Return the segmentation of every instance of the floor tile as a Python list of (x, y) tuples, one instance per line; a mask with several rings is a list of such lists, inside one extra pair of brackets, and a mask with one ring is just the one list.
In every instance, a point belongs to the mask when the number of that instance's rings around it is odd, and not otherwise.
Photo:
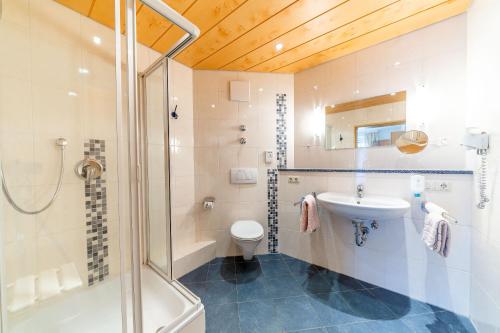
[(292, 274), (292, 275), (301, 276), (305, 276), (319, 272), (318, 271), (316, 267), (316, 266), (300, 260), (294, 259), (292, 260), (285, 260), (285, 262), (288, 266)]
[(256, 300), (250, 302), (238, 303), (240, 323), (240, 333), (283, 333), (282, 324), (278, 320), (273, 300)]
[(295, 331), (290, 331), (286, 333), (328, 333), (326, 329), (327, 328), (312, 328), (314, 329), (310, 329)]
[(398, 317), (409, 316), (413, 315), (433, 312), (432, 308), (427, 304), (410, 298), (404, 295), (399, 294), (388, 290), (383, 288), (375, 288), (367, 290), (372, 294), (379, 299)]
[(233, 303), (237, 301), (236, 281), (227, 281), (224, 280), (220, 281), (212, 281), (193, 283), (186, 284), (186, 287), (199, 297), (204, 305), (220, 304)]
[(281, 253), (280, 256), (281, 256), (283, 260), (299, 260), (299, 259), (292, 257), (288, 255), (284, 254)]
[(284, 276), (274, 279), (265, 279), (266, 291), (268, 297), (275, 298), (291, 297), (294, 296), (305, 295), (305, 294), (299, 283), (291, 276)]
[(294, 332), (311, 333), (394, 333), (407, 332), (422, 333), (475, 332), (469, 320), (453, 313), (356, 279), (285, 255), (271, 254), (256, 257), (251, 261), (243, 261), (241, 257), (217, 258), (182, 277), (180, 281), (200, 297), (206, 308), (207, 333), (236, 333), (245, 332), (272, 333)]
[(258, 255), (256, 256), (258, 261), (262, 263), (263, 262), (265, 262), (277, 260), (283, 260), (282, 254), (274, 253), (272, 254)]
[(227, 264), (234, 263), (235, 261), (235, 257), (233, 256), (230, 256), (226, 257), (217, 257), (213, 259), (213, 260), (209, 262), (209, 265), (218, 264), (222, 264), (220, 263)]
[(255, 279), (261, 275), (263, 274), (262, 270), (260, 266), (260, 263), (256, 261), (252, 261), (254, 262), (238, 262), (235, 264), (236, 272), (236, 279), (239, 281), (246, 281)]
[(324, 278), (324, 276), (317, 271), (312, 271), (306, 274), (293, 276), (296, 280), (301, 286), (305, 292), (310, 293), (325, 293), (335, 291), (333, 283)]
[(320, 324), (326, 326), (330, 326), (363, 321), (364, 319), (358, 317), (344, 300), (341, 295), (342, 293), (331, 292), (329, 293), (309, 295), (310, 302), (315, 312), (319, 315)]
[(253, 333), (278, 333), (287, 332), (317, 327), (319, 321), (317, 315), (313, 310), (306, 296), (300, 296), (298, 297), (291, 297), (279, 299), (260, 300), (249, 302), (239, 303), (240, 328), (242, 333), (252, 332)]
[(271, 261), (260, 262), (261, 268), (265, 276), (269, 278), (274, 278), (286, 276), (291, 276), (291, 273), (287, 265), (281, 260), (275, 260)]
[(319, 321), (318, 314), (313, 309), (307, 296), (301, 296), (297, 297), (290, 297), (279, 299), (275, 299), (274, 302), (276, 309), (278, 321), (282, 322), (283, 328), (286, 332), (296, 330), (318, 327)]
[(266, 282), (267, 282), (264, 276), (262, 275), (256, 279), (252, 279), (241, 281), (237, 284), (237, 302), (244, 302), (254, 300), (262, 299), (266, 299), (270, 298), (270, 297), (267, 291)]
[(332, 291), (340, 291), (361, 290), (365, 288), (360, 281), (356, 279), (340, 273), (333, 272), (327, 269), (320, 269), (320, 274), (324, 279), (328, 281), (332, 288)]
[(206, 333), (234, 333), (239, 332), (239, 322), (238, 307), (237, 303), (227, 303), (229, 304), (209, 305), (205, 307), (206, 315)]
[(419, 315), (402, 319), (404, 323), (417, 333), (445, 333), (449, 332), (458, 333), (472, 333), (476, 331), (467, 319), (447, 311), (435, 313)]
[(180, 282), (184, 284), (194, 282), (201, 282), (206, 281), (206, 277), (207, 279), (209, 264), (204, 264), (206, 265), (201, 266), (180, 278), (179, 279)]
[(400, 320), (396, 320), (392, 321), (372, 321), (350, 324), (341, 325), (333, 327), (326, 328), (326, 333), (402, 333), (411, 332), (411, 329), (407, 326)]
[(343, 300), (347, 303), (349, 307), (356, 316), (362, 319), (369, 320), (386, 320), (397, 319), (397, 316), (393, 314), (387, 306), (373, 295), (366, 290), (361, 290), (357, 291), (352, 291), (337, 293), (343, 297)]
[(209, 265), (208, 273), (207, 276), (206, 280), (208, 281), (221, 280), (235, 280), (236, 278), (236, 271), (235, 264), (230, 264), (232, 263), (227, 264), (220, 262), (221, 263)]

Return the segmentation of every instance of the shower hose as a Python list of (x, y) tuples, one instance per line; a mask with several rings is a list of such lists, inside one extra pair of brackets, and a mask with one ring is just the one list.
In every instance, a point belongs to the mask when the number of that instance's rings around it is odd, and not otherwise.
[(56, 145), (61, 149), (60, 166), (60, 171), (57, 186), (55, 191), (48, 203), (41, 208), (36, 210), (27, 210), (20, 207), (14, 200), (8, 189), (6, 181), (4, 172), (0, 161), (0, 176), (2, 184), (2, 187), (8, 202), (11, 204), (14, 209), (23, 214), (32, 215), (38, 214), (46, 210), (53, 204), (57, 197), (61, 188), (64, 171), (64, 159), (65, 155), (64, 151), (67, 144), (67, 140), (61, 138), (56, 140)]

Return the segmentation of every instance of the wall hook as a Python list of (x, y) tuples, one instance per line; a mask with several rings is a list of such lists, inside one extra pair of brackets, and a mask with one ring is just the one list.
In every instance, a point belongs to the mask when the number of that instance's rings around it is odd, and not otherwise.
[(175, 105), (174, 109), (171, 113), (171, 117), (174, 119), (178, 119), (179, 115), (178, 116), (177, 109), (178, 105)]

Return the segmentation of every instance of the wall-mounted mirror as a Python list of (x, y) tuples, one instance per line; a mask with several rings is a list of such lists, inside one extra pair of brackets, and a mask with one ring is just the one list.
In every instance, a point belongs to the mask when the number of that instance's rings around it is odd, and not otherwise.
[(397, 140), (402, 134), (406, 132), (406, 91), (399, 92), (328, 106), (325, 109), (325, 148), (329, 150), (335, 149), (364, 148), (395, 145)]

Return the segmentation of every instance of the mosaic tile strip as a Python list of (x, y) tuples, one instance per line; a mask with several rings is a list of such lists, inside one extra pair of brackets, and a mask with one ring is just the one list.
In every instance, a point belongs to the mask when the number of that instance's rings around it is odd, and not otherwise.
[(267, 185), (268, 207), (268, 253), (278, 253), (278, 169), (267, 169)]
[(281, 172), (327, 172), (350, 173), (371, 173), (394, 174), (447, 174), (468, 175), (472, 175), (474, 171), (468, 170), (437, 170), (415, 169), (337, 169), (315, 168), (279, 168), (278, 170)]
[(87, 255), (88, 285), (91, 286), (100, 281), (102, 281), (109, 275), (108, 252), (107, 202), (106, 181), (104, 178), (106, 169), (105, 148), (105, 140), (90, 139), (89, 141), (84, 143), (84, 158), (94, 158), (103, 164), (103, 174), (99, 178), (85, 181), (85, 196), (87, 247)]
[(278, 168), (287, 168), (287, 134), (286, 136), (287, 128), (286, 120), (287, 114), (287, 103), (286, 94), (276, 94), (276, 110), (277, 116), (276, 125), (276, 133), (277, 155), (277, 160)]

